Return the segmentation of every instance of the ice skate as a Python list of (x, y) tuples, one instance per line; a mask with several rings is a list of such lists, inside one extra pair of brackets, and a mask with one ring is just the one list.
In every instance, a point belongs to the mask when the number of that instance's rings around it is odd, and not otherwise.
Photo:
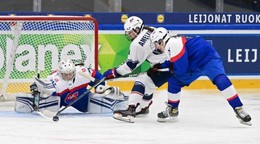
[(236, 107), (234, 110), (236, 114), (236, 117), (239, 119), (240, 123), (250, 126), (252, 125), (251, 121), (250, 123), (251, 119), (250, 115), (245, 112), (242, 107)]
[(149, 107), (144, 107), (146, 108), (142, 108), (140, 111), (136, 112), (136, 116), (144, 115), (149, 114)]
[(149, 109), (150, 105), (154, 102), (152, 101), (150, 101), (149, 105), (147, 107), (143, 108), (141, 108), (141, 110), (137, 112), (136, 110), (136, 116), (145, 115), (149, 114)]
[(135, 109), (136, 111), (136, 106), (134, 105), (129, 105), (129, 107), (125, 110), (120, 110), (114, 111), (113, 116), (114, 119), (126, 122), (133, 123), (134, 123), (134, 119), (136, 115)]
[(172, 121), (176, 121), (178, 120), (177, 115), (178, 117), (179, 112), (177, 107), (173, 107), (169, 105), (167, 105), (166, 110), (159, 113), (158, 113), (157, 117), (157, 121), (160, 122)]

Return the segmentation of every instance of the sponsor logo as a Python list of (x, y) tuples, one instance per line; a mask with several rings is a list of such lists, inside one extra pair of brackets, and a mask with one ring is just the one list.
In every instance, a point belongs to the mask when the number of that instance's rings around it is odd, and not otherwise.
[(70, 93), (68, 93), (65, 99), (65, 103), (67, 103), (67, 104), (75, 100), (76, 98), (77, 100), (78, 95), (78, 91), (76, 91), (76, 92), (72, 94)]

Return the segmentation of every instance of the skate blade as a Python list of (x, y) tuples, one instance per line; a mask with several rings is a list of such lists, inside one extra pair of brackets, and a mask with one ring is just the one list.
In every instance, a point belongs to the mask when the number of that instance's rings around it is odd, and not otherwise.
[(149, 113), (144, 113), (140, 114), (136, 114), (136, 117), (140, 117), (140, 118), (144, 117), (148, 117)]
[(137, 115), (136, 116), (136, 117), (141, 118), (147, 118), (148, 116), (148, 114), (139, 114)]
[(252, 123), (250, 122), (245, 122), (241, 120), (239, 120), (241, 124), (247, 125), (248, 126), (252, 126)]
[(134, 123), (134, 117), (132, 116), (122, 117), (122, 115), (120, 114), (115, 114), (114, 113), (113, 118), (120, 121), (131, 123)]
[(157, 122), (165, 123), (166, 122), (178, 122), (178, 117), (171, 117), (169, 118), (157, 118)]

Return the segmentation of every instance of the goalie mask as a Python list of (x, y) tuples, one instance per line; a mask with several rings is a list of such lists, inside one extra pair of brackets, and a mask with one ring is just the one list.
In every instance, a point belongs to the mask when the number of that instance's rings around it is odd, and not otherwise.
[(72, 80), (75, 76), (76, 70), (74, 63), (69, 59), (65, 61), (65, 60), (60, 61), (58, 70), (60, 75), (61, 76), (63, 80), (68, 81)]
[(127, 39), (131, 40), (131, 41), (135, 39), (140, 32), (142, 31), (143, 27), (143, 20), (136, 16), (132, 16), (130, 17), (126, 20), (126, 21), (124, 25), (125, 34), (127, 38)]
[(168, 31), (164, 28), (161, 27), (156, 29), (151, 33), (150, 38), (152, 46), (150, 47), (155, 47), (155, 49), (160, 50), (162, 52), (164, 52), (165, 47), (166, 43), (166, 41), (170, 38), (168, 34)]

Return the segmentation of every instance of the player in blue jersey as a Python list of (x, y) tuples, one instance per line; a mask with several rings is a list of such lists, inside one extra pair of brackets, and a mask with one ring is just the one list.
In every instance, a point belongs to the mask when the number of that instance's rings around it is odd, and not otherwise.
[(156, 49), (165, 53), (168, 53), (171, 58), (163, 63), (158, 64), (154, 66), (154, 74), (157, 68), (162, 68), (173, 67), (174, 75), (169, 79), (168, 84), (168, 101), (166, 111), (158, 113), (158, 121), (165, 121), (174, 117), (178, 116), (179, 112), (178, 108), (180, 101), (181, 94), (181, 90), (184, 86), (188, 86), (194, 81), (198, 78), (203, 75), (207, 76), (218, 89), (224, 96), (230, 105), (233, 109), (236, 115), (240, 122), (244, 124), (251, 125), (251, 119), (250, 115), (246, 113), (242, 107), (243, 105), (235, 89), (225, 72), (220, 55), (217, 52), (212, 45), (211, 45), (205, 40), (199, 36), (195, 37), (187, 37), (178, 35), (170, 37), (167, 30), (164, 28), (157, 28), (150, 36), (151, 41)]

